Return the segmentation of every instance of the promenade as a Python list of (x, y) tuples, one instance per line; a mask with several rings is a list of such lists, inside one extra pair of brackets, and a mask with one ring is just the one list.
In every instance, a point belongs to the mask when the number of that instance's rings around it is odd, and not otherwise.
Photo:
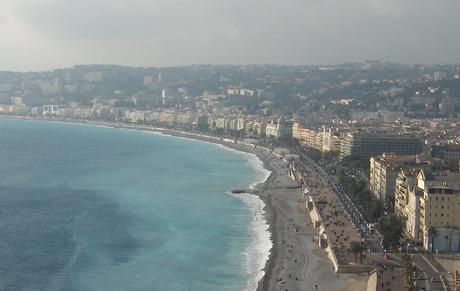
[[(364, 238), (368, 232), (363, 228), (367, 227), (364, 219), (352, 203), (346, 204), (348, 197), (340, 197), (345, 193), (337, 193), (338, 189), (332, 182), (327, 174), (311, 160), (304, 158), (305, 159), (293, 161), (291, 165), (295, 174), (296, 179), (302, 183), (304, 188), (304, 198), (306, 199), (309, 212), (314, 224), (318, 230), (317, 239), (320, 246), (325, 249), (334, 266), (335, 272), (354, 273), (358, 273), (371, 271), (374, 265), (380, 262), (385, 263), (382, 257), (375, 253), (366, 251), (366, 242)], [(359, 242), (363, 243), (363, 250), (358, 254), (354, 254), (351, 249), (352, 242)]]

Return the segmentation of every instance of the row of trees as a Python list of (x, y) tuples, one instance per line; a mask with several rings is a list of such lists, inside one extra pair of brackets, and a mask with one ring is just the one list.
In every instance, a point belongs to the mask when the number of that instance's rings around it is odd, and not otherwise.
[(405, 266), (405, 273), (406, 281), (406, 285), (409, 291), (411, 291), (415, 290), (415, 281), (416, 279), (414, 275), (414, 271), (416, 270), (416, 267), (415, 267), (411, 257), (409, 255), (405, 255), (401, 258), (403, 258)]
[(378, 229), (383, 238), (383, 245), (385, 249), (397, 251), (402, 237), (405, 223), (401, 218), (391, 212), (385, 215), (383, 203), (372, 194), (368, 189), (365, 181), (357, 177), (353, 177), (346, 174), (342, 166), (338, 172), (339, 181), (344, 188), (346, 192), (361, 211), (365, 217), (370, 222), (378, 222)]
[(365, 247), (361, 241), (352, 241), (350, 246), (351, 250), (355, 257), (355, 262), (357, 265), (358, 261), (358, 253), (360, 256), (360, 264), (362, 264), (363, 255), (363, 251)]
[(365, 217), (369, 222), (375, 222), (382, 216), (383, 212), (383, 206), (382, 202), (375, 198), (369, 190), (367, 189), (366, 184), (363, 180), (354, 178), (345, 174), (343, 170), (339, 170), (339, 183), (343, 186), (345, 191), (358, 208), (359, 208)]

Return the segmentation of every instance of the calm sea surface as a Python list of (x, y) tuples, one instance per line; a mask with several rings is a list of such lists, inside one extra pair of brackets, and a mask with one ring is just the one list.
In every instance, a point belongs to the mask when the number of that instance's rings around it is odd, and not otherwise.
[(138, 131), (38, 121), (0, 120), (0, 290), (238, 290), (254, 288), (266, 258), (270, 244), (266, 225), (262, 215), (263, 202), (250, 195), (238, 197), (227, 194), (230, 189), (245, 187), (263, 179), (266, 174), (260, 167), (260, 162), (251, 156), (231, 151), (212, 144)]

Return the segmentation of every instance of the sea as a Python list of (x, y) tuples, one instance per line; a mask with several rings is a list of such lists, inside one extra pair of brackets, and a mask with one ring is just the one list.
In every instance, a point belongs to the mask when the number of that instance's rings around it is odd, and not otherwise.
[(246, 194), (231, 194), (231, 190), (249, 187), (265, 180), (269, 174), (257, 156), (232, 150), (220, 145), (144, 131), (57, 122), (0, 119), (0, 290), (255, 290), (272, 247), (268, 225), (263, 214), (264, 203), (257, 196)]

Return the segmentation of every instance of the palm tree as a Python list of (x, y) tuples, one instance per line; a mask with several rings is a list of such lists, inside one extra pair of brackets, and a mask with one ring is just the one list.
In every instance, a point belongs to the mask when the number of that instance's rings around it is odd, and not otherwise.
[(430, 253), (432, 253), (434, 248), (434, 242), (437, 232), (436, 234), (436, 229), (432, 226), (430, 226), (427, 231), (428, 238), (432, 241), (431, 242)]
[(355, 262), (357, 265), (357, 255), (362, 249), (361, 242), (357, 241), (352, 241), (351, 244), (351, 250), (352, 252), (355, 256)]

